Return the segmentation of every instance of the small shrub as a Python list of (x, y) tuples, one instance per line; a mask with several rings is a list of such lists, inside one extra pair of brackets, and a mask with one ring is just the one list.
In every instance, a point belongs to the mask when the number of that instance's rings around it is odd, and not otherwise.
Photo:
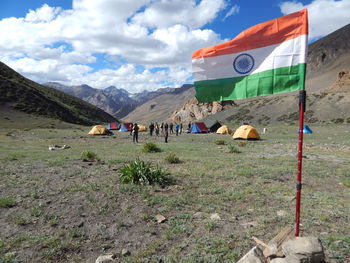
[(16, 198), (14, 197), (9, 196), (9, 197), (0, 198), (0, 208), (9, 208), (15, 206), (16, 202)]
[(247, 141), (238, 141), (237, 144), (239, 147), (245, 147), (247, 145)]
[(165, 157), (165, 161), (172, 164), (181, 163), (181, 159), (180, 161), (179, 157), (177, 157), (175, 153), (170, 153)]
[(161, 152), (161, 150), (155, 143), (150, 142), (146, 143), (143, 147), (143, 151), (148, 153), (155, 152)]
[(228, 145), (229, 153), (241, 153), (241, 151), (234, 146), (233, 145), (230, 145), (229, 147)]
[(224, 140), (222, 139), (218, 139), (213, 142), (217, 145), (225, 145), (226, 144)]
[(147, 184), (151, 185), (158, 184), (163, 187), (172, 183), (172, 179), (168, 176), (170, 175), (167, 171), (163, 171), (159, 166), (154, 166), (150, 163), (147, 163), (138, 159), (125, 165), (119, 170), (120, 174), (120, 181), (123, 183), (129, 183), (146, 185)]
[(81, 154), (81, 159), (86, 160), (98, 160), (97, 154), (91, 151), (83, 151)]
[(32, 223), (31, 219), (26, 216), (18, 216), (13, 218), (13, 222), (17, 225), (21, 225), (22, 226), (27, 225)]

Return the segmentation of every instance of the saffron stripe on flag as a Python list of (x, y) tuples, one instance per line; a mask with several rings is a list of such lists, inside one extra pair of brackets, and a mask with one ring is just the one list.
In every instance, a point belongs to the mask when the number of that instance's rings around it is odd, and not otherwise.
[(279, 93), (303, 89), (305, 76), (306, 65), (305, 63), (294, 66), (274, 69), (246, 76), (230, 78), (199, 81), (195, 81), (196, 97), (200, 102), (222, 101), (227, 100), (242, 99)]
[(247, 50), (259, 48), (276, 44), (304, 35), (308, 35), (307, 9), (303, 9), (303, 10), (275, 19), (256, 25), (242, 32), (234, 39), (217, 45), (197, 50), (192, 55), (192, 59), (195, 59), (205, 57), (209, 57), (241, 52)]

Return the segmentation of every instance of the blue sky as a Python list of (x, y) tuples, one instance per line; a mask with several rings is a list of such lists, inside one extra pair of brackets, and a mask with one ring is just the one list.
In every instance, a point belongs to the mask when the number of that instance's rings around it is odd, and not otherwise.
[(233, 38), (242, 31), (256, 24), (305, 8), (309, 10), (310, 41), (320, 38), (349, 23), (350, 0), (283, 1), (279, 0), (264, 1), (260, 0), (103, 0), (94, 1), (87, 0), (1, 0), (0, 5), (0, 60), (25, 76), (40, 83), (54, 81), (67, 85), (87, 84), (96, 88), (104, 88), (113, 85), (133, 93), (145, 90), (153, 90), (168, 86), (177, 87), (192, 80), (191, 67), (191, 53), (197, 49), (219, 43)]

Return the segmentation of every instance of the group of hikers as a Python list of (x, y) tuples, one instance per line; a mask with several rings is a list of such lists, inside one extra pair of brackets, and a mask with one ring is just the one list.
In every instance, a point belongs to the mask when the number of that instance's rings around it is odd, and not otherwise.
[[(160, 125), (156, 122), (151, 122), (151, 123), (148, 128), (149, 128), (149, 133), (152, 137), (154, 132), (155, 136), (159, 136), (161, 132), (163, 135), (165, 139), (165, 143), (168, 143), (168, 139), (169, 133), (172, 134), (176, 134), (176, 137), (177, 136), (183, 132), (183, 127), (182, 123), (178, 123), (174, 125), (172, 122), (170, 124), (166, 123), (161, 123)], [(130, 133), (133, 137), (133, 142), (139, 143), (138, 142), (138, 137), (139, 127), (137, 123), (133, 123), (132, 125), (131, 123), (131, 129)], [(190, 129), (191, 125), (189, 122), (188, 129)]]

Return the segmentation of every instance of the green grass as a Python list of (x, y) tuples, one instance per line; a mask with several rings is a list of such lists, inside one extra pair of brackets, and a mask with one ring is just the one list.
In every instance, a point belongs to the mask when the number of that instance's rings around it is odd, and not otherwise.
[(238, 148), (233, 145), (229, 145), (231, 146), (228, 146), (229, 153), (241, 153), (241, 152)]
[(0, 198), (0, 208), (8, 208), (12, 207), (16, 205), (16, 198), (12, 196), (6, 196), (8, 197), (4, 197)]
[(172, 164), (176, 164), (181, 163), (181, 161), (179, 157), (174, 153), (170, 153), (165, 157), (165, 161), (168, 163)]
[(217, 145), (225, 145), (226, 144), (225, 140), (221, 139), (217, 139), (213, 142)]
[(162, 151), (161, 148), (159, 148), (156, 144), (152, 142), (147, 142), (149, 143), (145, 143), (143, 147), (143, 151), (147, 153), (151, 153), (160, 152)]
[(93, 160), (97, 160), (98, 158), (97, 154), (94, 152), (87, 150), (85, 152), (84, 150), (81, 154), (80, 158), (82, 159)]
[[(129, 243), (128, 237), (132, 236), (131, 255), (123, 258), (124, 262), (223, 262), (235, 262), (253, 246), (251, 236), (257, 236), (266, 242), (287, 225), (293, 225), (295, 204), (294, 199), (297, 162), (297, 125), (272, 125), (261, 141), (233, 141), (231, 137), (225, 138), (226, 146), (217, 148), (215, 141), (224, 138), (216, 134), (171, 136), (168, 144), (164, 144), (164, 138), (149, 137), (147, 133), (140, 133), (140, 139), (144, 144), (151, 143), (162, 150), (154, 155), (143, 151), (143, 145), (132, 143), (129, 134), (119, 133), (113, 138), (85, 137), (90, 127), (76, 128), (32, 128), (27, 131), (11, 128), (11, 136), (5, 136), (10, 130), (0, 129), (0, 222), (5, 222), (8, 234), (0, 233), (0, 262), (84, 262), (104, 253), (118, 252)], [(349, 188), (350, 130), (348, 126), (336, 124), (331, 130), (329, 125), (311, 125), (315, 133), (304, 137), (303, 181), (302, 198), (301, 232), (302, 236), (313, 235), (320, 238), (328, 258), (335, 263), (342, 263), (350, 257)], [(127, 165), (131, 174), (148, 166), (149, 170), (157, 168), (176, 179), (175, 185), (169, 185), (164, 188), (146, 181), (145, 185), (120, 183), (120, 170)], [(89, 151), (105, 161), (89, 163), (81, 161), (83, 151)], [(48, 151), (48, 145), (71, 145), (69, 150)], [(166, 222), (159, 224), (153, 219), (159, 213), (166, 217)], [(209, 216), (217, 212), (222, 220), (213, 221)], [(229, 154), (229, 146), (233, 146), (242, 152)], [(280, 209), (288, 213), (283, 217), (276, 215)], [(243, 227), (244, 223), (256, 221), (252, 227)], [(140, 161), (135, 167), (129, 166), (136, 160)], [(178, 158), (182, 162), (177, 165), (172, 161)]]
[(172, 180), (170, 176), (170, 173), (164, 170), (160, 166), (155, 166), (151, 163), (136, 159), (136, 160), (125, 165), (119, 170), (120, 178), (120, 182), (125, 183), (129, 183), (145, 185), (145, 184), (152, 185), (157, 184), (161, 186), (165, 186), (171, 184)]

